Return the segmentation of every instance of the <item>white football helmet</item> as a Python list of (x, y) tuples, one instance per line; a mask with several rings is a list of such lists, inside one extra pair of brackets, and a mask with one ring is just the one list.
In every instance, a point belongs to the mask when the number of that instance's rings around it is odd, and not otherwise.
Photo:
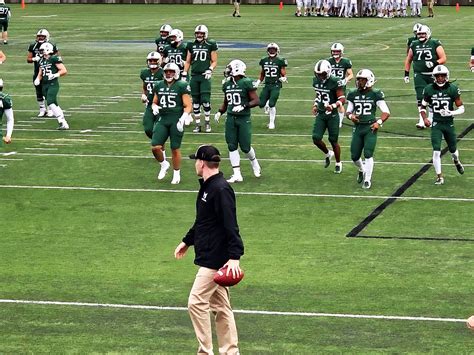
[(159, 52), (153, 51), (147, 54), (147, 64), (148, 68), (152, 69), (156, 69), (157, 68), (161, 65), (162, 61), (162, 57)]
[[(169, 35), (170, 39), (170, 42), (173, 46), (174, 44), (178, 45), (183, 41), (184, 35), (182, 31), (178, 29), (172, 29)], [(174, 40), (173, 38), (174, 36)]]
[(336, 59), (337, 59), (343, 56), (344, 50), (344, 46), (340, 43), (334, 43), (331, 47), (331, 56)]
[(444, 86), (449, 80), (449, 70), (446, 66), (442, 65), (438, 65), (433, 69), (432, 76), (434, 77), (436, 85), (440, 87)]
[(54, 48), (52, 44), (48, 42), (42, 43), (39, 50), (43, 57), (47, 59), (48, 58), (54, 53)]
[(195, 38), (200, 42), (207, 39), (208, 37), (208, 30), (207, 26), (203, 25), (198, 25), (195, 29), (194, 34), (195, 32)]
[[(356, 85), (359, 90), (362, 90), (370, 88), (374, 85), (376, 81), (375, 76), (371, 70), (367, 69), (360, 69), (356, 75)], [(366, 82), (362, 85), (359, 80), (360, 79), (366, 79)]]
[(429, 40), (431, 36), (431, 30), (428, 26), (424, 25), (423, 25), (421, 26), (420, 26), (417, 32), (417, 36), (419, 41), (422, 42)]
[[(280, 52), (280, 48), (279, 48), (278, 44), (272, 42), (267, 45), (267, 52), (269, 56), (269, 57), (273, 57), (277, 56)], [(275, 50), (270, 50), (273, 49)]]
[(413, 31), (414, 35), (417, 35), (417, 33), (419, 29), (422, 25), (421, 23), (415, 23), (413, 27)]
[(246, 65), (243, 61), (239, 60), (232, 60), (226, 67), (225, 71), (224, 76), (228, 77), (229, 76), (235, 77), (238, 76), (245, 76), (246, 66)]
[(41, 44), (45, 42), (48, 42), (50, 38), (50, 33), (45, 29), (41, 29), (37, 32), (36, 37), (36, 41)]
[(330, 63), (326, 60), (321, 60), (316, 63), (316, 64), (314, 68), (314, 73), (323, 83), (330, 77), (332, 68)]
[[(169, 63), (165, 65), (163, 69), (164, 73), (164, 77), (167, 82), (171, 82), (174, 80), (179, 80), (180, 76), (180, 70), (178, 66), (174, 63)], [(166, 73), (170, 71), (174, 72), (173, 73), (172, 75), (168, 75), (168, 73)]]
[(163, 24), (160, 28), (160, 37), (161, 35), (162, 39), (166, 39), (169, 35), (172, 30), (172, 27), (168, 24)]

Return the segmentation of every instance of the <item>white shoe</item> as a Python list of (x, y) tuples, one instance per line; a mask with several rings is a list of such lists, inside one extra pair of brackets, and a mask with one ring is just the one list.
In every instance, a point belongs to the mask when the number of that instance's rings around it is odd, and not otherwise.
[(416, 126), (417, 129), (424, 129), (427, 127), (423, 124), (417, 123)]
[(366, 182), (365, 180), (362, 186), (363, 189), (370, 189), (371, 185), (371, 181), (366, 180)]
[(251, 163), (253, 171), (255, 177), (259, 178), (261, 175), (261, 169), (259, 164), (257, 160), (256, 159), (252, 161), (251, 162)]
[(325, 166), (323, 167), (327, 168), (330, 164), (330, 160), (334, 157), (334, 152), (330, 150), (329, 149), (328, 155), (329, 156), (325, 157)]
[(210, 133), (212, 131), (211, 127), (210, 122), (206, 122), (205, 125), (205, 131), (206, 133)]
[(180, 175), (177, 175), (175, 173), (171, 182), (171, 184), (176, 185), (180, 183)]
[(46, 114), (46, 110), (44, 109), (40, 109), (39, 113), (38, 113), (37, 117), (44, 117)]
[(60, 123), (58, 128), (56, 129), (61, 130), (69, 130), (69, 126), (67, 122), (65, 121), (61, 123)]
[(164, 160), (163, 164), (161, 166), (157, 179), (160, 180), (164, 179), (170, 167), (170, 163), (168, 161)]
[(444, 183), (444, 178), (442, 177), (437, 177), (436, 182), (435, 180), (435, 185), (443, 185)]
[(46, 115), (48, 116), (46, 117), (53, 117), (54, 115), (52, 111), (53, 110), (48, 110)]
[(235, 175), (233, 175), (226, 181), (230, 183), (243, 182), (243, 178), (242, 175), (238, 174), (240, 175), (233, 174)]
[(274, 123), (270, 123), (267, 125), (268, 129), (272, 130), (275, 129), (275, 124)]

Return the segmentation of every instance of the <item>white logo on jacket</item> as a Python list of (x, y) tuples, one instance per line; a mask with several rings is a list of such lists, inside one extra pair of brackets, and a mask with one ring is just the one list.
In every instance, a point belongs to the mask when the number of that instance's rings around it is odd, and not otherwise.
[(207, 199), (206, 201), (208, 193), (206, 192), (204, 192), (202, 198), (200, 199), (204, 202), (207, 202)]

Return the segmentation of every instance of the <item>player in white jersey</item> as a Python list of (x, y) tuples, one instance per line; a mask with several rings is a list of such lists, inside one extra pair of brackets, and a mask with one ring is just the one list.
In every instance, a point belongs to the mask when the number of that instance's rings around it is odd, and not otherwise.
[(303, 0), (296, 0), (296, 9), (295, 16), (300, 17), (302, 16)]
[(421, 17), (422, 4), (422, 0), (411, 0), (411, 16), (413, 17), (418, 16), (416, 17)]

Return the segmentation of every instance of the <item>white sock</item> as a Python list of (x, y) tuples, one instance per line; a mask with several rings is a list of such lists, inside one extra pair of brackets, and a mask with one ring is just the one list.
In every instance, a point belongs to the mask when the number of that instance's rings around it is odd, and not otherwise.
[(360, 158), (356, 161), (354, 161), (354, 164), (358, 167), (359, 171), (364, 171), (364, 166), (362, 161)]
[(344, 120), (344, 112), (338, 112), (340, 123), (340, 125), (341, 127)]
[(177, 170), (173, 170), (173, 180), (178, 179), (180, 179), (180, 171), (179, 169)]
[(433, 111), (430, 109), (429, 108), (428, 114), (428, 118), (431, 123), (433, 122)]
[(54, 115), (57, 119), (60, 124), (61, 124), (66, 121), (64, 117), (64, 114), (61, 108), (55, 104), (51, 104), (47, 107), (53, 112)]
[(42, 101), (38, 101), (39, 106), (40, 110), (44, 110), (46, 109), (45, 105), (45, 101), (43, 99)]
[(166, 165), (167, 162), (165, 158), (161, 163), (160, 161), (160, 166), (162, 167)]
[(166, 154), (164, 148), (162, 151), (163, 159), (166, 160)]
[(256, 157), (255, 152), (252, 146), (247, 154), (246, 152), (246, 154), (247, 158), (251, 161), (255, 159)]
[(325, 154), (325, 157), (331, 157), (329, 156), (333, 155), (333, 151), (330, 150), (329, 149), (327, 154)]
[(451, 153), (451, 155), (454, 161), (457, 162), (459, 161), (459, 153), (457, 149), (454, 153)]
[[(422, 117), (420, 111), (419, 113), (419, 120), (418, 125), (421, 126), (425, 126), (424, 121)], [(419, 110), (422, 108), (418, 107), (418, 111)]]
[(238, 172), (240, 175), (240, 155), (238, 151), (238, 150), (233, 151), (229, 152), (229, 157), (232, 168), (233, 167), (235, 173), (236, 170), (234, 169), (238, 168)]
[(270, 107), (269, 110), (269, 114), (270, 124), (272, 124), (272, 126), (275, 122), (276, 114), (276, 107)]
[(366, 158), (365, 161), (365, 181), (371, 181), (372, 174), (374, 165), (374, 161), (373, 158)]
[(439, 151), (433, 151), (433, 164), (435, 171), (435, 172), (437, 175), (441, 174), (441, 152)]

